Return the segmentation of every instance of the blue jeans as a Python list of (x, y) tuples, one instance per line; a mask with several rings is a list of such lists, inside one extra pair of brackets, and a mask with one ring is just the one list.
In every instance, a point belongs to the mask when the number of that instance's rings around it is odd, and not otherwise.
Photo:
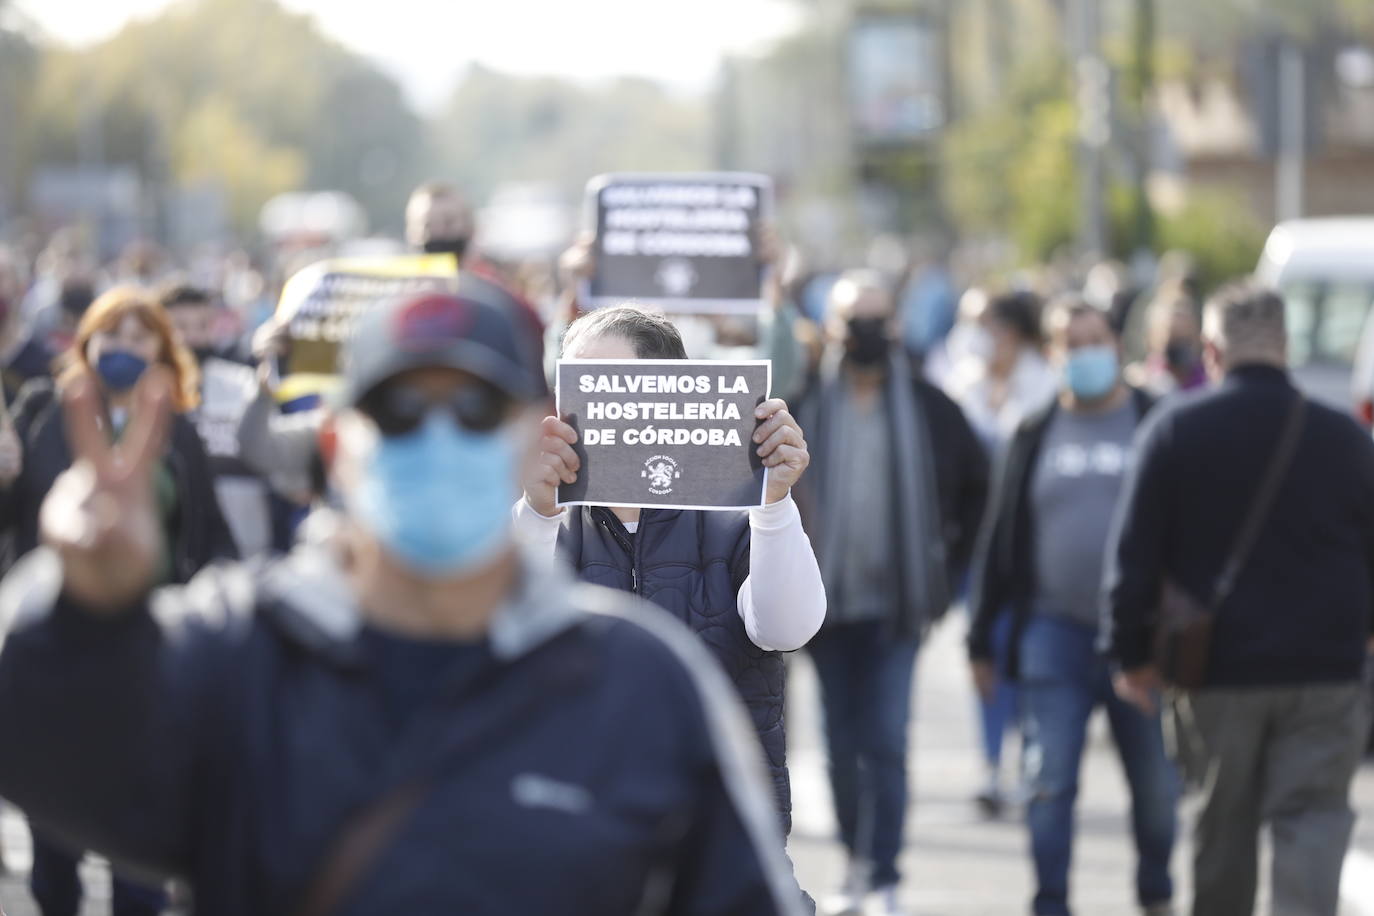
[(1147, 717), (1115, 696), (1107, 663), (1095, 650), (1095, 629), (1051, 616), (1037, 615), (1029, 621), (1021, 642), (1020, 669), (1026, 775), (1032, 794), (1027, 817), (1038, 884), (1032, 912), (1052, 916), (1068, 916), (1069, 876), (1074, 826), (1074, 808), (1088, 720), (1097, 705), (1104, 705), (1132, 795), (1132, 823), (1138, 858), (1136, 885), (1138, 900), (1143, 906), (1171, 900), (1173, 892), (1169, 863), (1176, 832), (1176, 807), (1181, 787), (1177, 772), (1166, 756), (1159, 717)]
[(841, 839), (852, 858), (872, 863), (871, 883), (875, 888), (896, 884), (900, 876), (895, 863), (901, 850), (907, 799), (907, 743), (912, 679), (919, 640), (892, 638), (884, 621), (836, 624), (822, 629), (808, 646), (819, 676), (823, 702), (831, 785)]
[[(43, 916), (75, 916), (79, 912), (83, 891), (78, 869), (82, 855), (69, 852), (67, 848), (53, 843), (36, 831), (32, 833), (33, 845), (33, 861), (30, 879), (30, 890)], [(162, 888), (134, 884), (116, 875), (112, 875), (111, 916), (158, 916), (166, 906), (167, 901)]]
[[(999, 676), (993, 696), (989, 700), (979, 696), (978, 701), (983, 741), (984, 760), (994, 773), (999, 769), (1006, 730), (1015, 723), (1019, 706), (1018, 688), (1015, 682), (1004, 676)], [(1000, 675), (1005, 673), (1014, 620), (1010, 611), (1003, 611), (994, 621), (992, 633), (994, 660)]]

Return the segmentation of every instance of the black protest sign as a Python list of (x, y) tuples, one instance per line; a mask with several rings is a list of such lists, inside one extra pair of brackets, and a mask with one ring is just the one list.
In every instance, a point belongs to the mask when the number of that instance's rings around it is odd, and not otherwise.
[(681, 174), (625, 174), (601, 176), (588, 184), (588, 211), (595, 224), (595, 272), (584, 288), (584, 303), (591, 308), (633, 302), (658, 306), (666, 311), (690, 313), (755, 313), (763, 302), (764, 267), (760, 259), (759, 244), (763, 223), (772, 217), (772, 183), (766, 176), (744, 173), (689, 173)]
[(736, 509), (762, 505), (767, 476), (752, 438), (758, 424), (753, 411), (768, 397), (772, 365), (767, 361), (729, 362), (686, 360), (560, 360), (557, 369), (558, 413), (579, 435), (574, 448), (582, 462), (576, 482), (559, 487), (559, 504), (704, 509)]
[(240, 461), (239, 423), (248, 406), (258, 394), (258, 382), (255, 370), (249, 366), (216, 357), (209, 357), (201, 363), (201, 400), (192, 417), (216, 473), (249, 473)]

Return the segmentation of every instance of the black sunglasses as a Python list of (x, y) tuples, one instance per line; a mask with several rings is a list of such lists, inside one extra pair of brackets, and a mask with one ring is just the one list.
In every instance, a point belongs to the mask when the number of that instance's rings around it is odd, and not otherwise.
[(472, 432), (490, 432), (500, 426), (511, 413), (514, 401), (493, 386), (482, 382), (472, 382), (453, 389), (439, 396), (410, 384), (400, 383), (385, 384), (366, 395), (359, 404), (359, 409), (375, 423), (383, 435), (388, 437), (405, 435), (417, 429), (432, 410), (443, 410), (458, 424)]

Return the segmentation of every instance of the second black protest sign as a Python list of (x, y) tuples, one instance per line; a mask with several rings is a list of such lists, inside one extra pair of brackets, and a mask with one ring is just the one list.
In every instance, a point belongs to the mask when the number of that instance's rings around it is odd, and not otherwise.
[(752, 437), (757, 425), (753, 410), (768, 396), (772, 365), (766, 361), (728, 362), (686, 360), (563, 360), (558, 363), (558, 414), (579, 433), (575, 450), (582, 462), (576, 483), (559, 486), (559, 505), (633, 506), (696, 509), (735, 509), (762, 505), (767, 477)]
[(749, 173), (684, 173), (680, 174), (612, 174), (593, 179), (588, 186), (588, 210), (596, 230), (595, 271), (584, 290), (583, 305), (593, 308), (633, 301), (673, 312), (754, 314), (763, 304), (764, 263), (759, 247), (763, 226), (772, 212), (772, 182), (766, 176)]

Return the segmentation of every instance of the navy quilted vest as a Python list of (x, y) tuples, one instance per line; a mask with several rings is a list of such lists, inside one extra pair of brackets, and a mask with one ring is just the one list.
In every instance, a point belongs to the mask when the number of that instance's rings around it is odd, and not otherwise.
[(737, 594), (749, 572), (750, 527), (747, 512), (706, 512), (643, 509), (636, 535), (631, 536), (608, 508), (584, 507), (571, 511), (559, 535), (558, 554), (571, 563), (584, 581), (636, 593), (661, 607), (690, 627), (708, 646), (739, 691), (758, 731), (772, 774), (778, 807), (786, 826), (790, 826), (790, 799), (784, 726), (785, 663), (780, 653), (760, 649), (751, 642), (738, 611)]

